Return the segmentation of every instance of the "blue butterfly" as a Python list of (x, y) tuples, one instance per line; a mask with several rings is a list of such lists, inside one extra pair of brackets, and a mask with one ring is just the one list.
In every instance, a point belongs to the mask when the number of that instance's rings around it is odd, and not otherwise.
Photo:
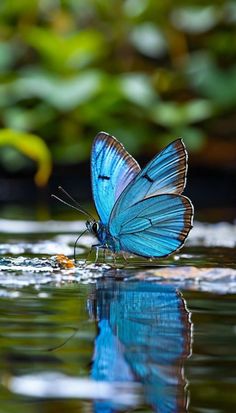
[(150, 161), (142, 171), (134, 158), (127, 152), (122, 144), (114, 137), (104, 132), (99, 132), (95, 138), (92, 149), (91, 164), (92, 187), (94, 200), (99, 219), (98, 223), (94, 220), (85, 222), (87, 229), (95, 235), (99, 242), (97, 247), (111, 250), (115, 253), (126, 252), (148, 258), (158, 258), (167, 256), (182, 247), (192, 226), (193, 212), (193, 206), (190, 200), (182, 194), (186, 184), (187, 162), (187, 153), (183, 142), (180, 138), (170, 144)]

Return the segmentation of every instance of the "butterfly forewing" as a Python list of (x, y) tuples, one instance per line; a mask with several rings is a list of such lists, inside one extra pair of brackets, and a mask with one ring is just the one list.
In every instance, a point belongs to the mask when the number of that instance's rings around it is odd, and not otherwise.
[(99, 216), (103, 224), (107, 224), (113, 207), (117, 199), (127, 186), (135, 177), (139, 173), (140, 169), (139, 165), (125, 149), (121, 143), (117, 141), (114, 137), (101, 131), (95, 138), (92, 150), (91, 164), (92, 186), (94, 202)]
[(127, 251), (139, 255), (147, 257), (161, 257), (169, 255), (182, 246), (192, 226), (193, 207), (189, 199), (183, 196), (174, 194), (163, 194), (147, 198), (131, 206), (119, 215), (114, 214), (115, 209), (113, 210), (110, 221), (109, 230), (112, 236), (119, 240), (121, 250)]

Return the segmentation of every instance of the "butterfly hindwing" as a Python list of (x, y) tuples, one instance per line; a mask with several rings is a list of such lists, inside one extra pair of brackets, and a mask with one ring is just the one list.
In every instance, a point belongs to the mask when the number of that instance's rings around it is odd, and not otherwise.
[(93, 196), (96, 208), (101, 221), (104, 224), (108, 223), (112, 209), (116, 201), (125, 188), (134, 178), (139, 173), (140, 168), (136, 161), (132, 157), (124, 148), (123, 145), (112, 136), (101, 131), (95, 138), (92, 149), (91, 166), (92, 184)]
[(130, 205), (134, 204), (143, 199), (154, 195), (163, 194), (181, 194), (184, 189), (186, 181), (187, 163), (187, 153), (182, 139), (178, 139), (170, 144), (150, 161), (143, 170), (142, 169), (132, 182), (132, 184), (128, 185), (122, 194), (119, 200), (115, 206), (116, 214), (120, 214), (123, 210), (127, 209)]
[(109, 224), (109, 230), (112, 236), (119, 240), (120, 250), (127, 251), (134, 254), (146, 257), (161, 257), (169, 255), (182, 246), (192, 226), (193, 207), (189, 199), (183, 196), (174, 194), (162, 194), (143, 199), (130, 207), (117, 216), (115, 208), (112, 213)]

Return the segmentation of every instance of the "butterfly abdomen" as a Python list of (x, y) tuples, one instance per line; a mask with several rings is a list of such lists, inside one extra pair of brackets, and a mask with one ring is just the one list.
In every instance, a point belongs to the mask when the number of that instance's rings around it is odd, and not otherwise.
[(120, 244), (119, 240), (114, 238), (110, 233), (108, 229), (108, 226), (100, 222), (99, 222), (97, 223), (96, 224), (96, 233), (92, 228), (92, 231), (99, 241), (101, 246), (102, 247), (107, 248), (113, 251), (114, 252), (120, 252), (121, 248), (120, 249)]

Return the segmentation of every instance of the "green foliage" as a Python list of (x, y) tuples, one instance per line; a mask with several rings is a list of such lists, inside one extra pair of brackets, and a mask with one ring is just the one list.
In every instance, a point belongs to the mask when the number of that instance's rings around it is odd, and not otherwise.
[(32, 27), (27, 32), (25, 36), (27, 43), (34, 48), (37, 52), (44, 65), (53, 71), (58, 72), (66, 72), (78, 70), (91, 64), (97, 60), (102, 58), (105, 53), (105, 44), (103, 35), (97, 31), (93, 30), (83, 30), (78, 33), (67, 36), (62, 36), (51, 29)]
[(14, 147), (20, 152), (27, 157), (28, 157), (37, 163), (37, 171), (35, 175), (35, 182), (38, 186), (42, 186), (46, 185), (50, 175), (51, 171), (51, 158), (50, 153), (47, 147), (42, 139), (37, 136), (31, 134), (20, 132), (15, 131), (10, 129), (2, 129), (0, 132), (0, 147)]
[(206, 97), (218, 108), (219, 112), (235, 107), (236, 99), (236, 65), (231, 65), (230, 68), (222, 69), (216, 66), (216, 62), (205, 53), (199, 53), (193, 56), (192, 59), (187, 68), (187, 73), (193, 86), (196, 90), (200, 91), (202, 95)]
[[(30, 141), (29, 137), (33, 134), (41, 137), (40, 144), (45, 141), (55, 162), (75, 162), (89, 157), (91, 141), (99, 130), (105, 130), (116, 135), (136, 154), (146, 152), (151, 145), (151, 153), (178, 136), (182, 136), (191, 150), (199, 150), (207, 142), (223, 138), (214, 121), (231, 115), (236, 103), (236, 68), (234, 61), (236, 48), (234, 27), (236, 20), (236, 8), (234, 2), (223, 0), (215, 1), (179, 0), (175, 2), (159, 2), (152, 0), (103, 1), (99, 0), (65, 0), (58, 2), (51, 0), (33, 0), (11, 1), (3, 0), (0, 5), (0, 124), (2, 128), (18, 131)], [(43, 149), (45, 156), (46, 164), (50, 165), (48, 151)], [(48, 171), (43, 179), (46, 183)], [(227, 138), (233, 139), (228, 133)]]

